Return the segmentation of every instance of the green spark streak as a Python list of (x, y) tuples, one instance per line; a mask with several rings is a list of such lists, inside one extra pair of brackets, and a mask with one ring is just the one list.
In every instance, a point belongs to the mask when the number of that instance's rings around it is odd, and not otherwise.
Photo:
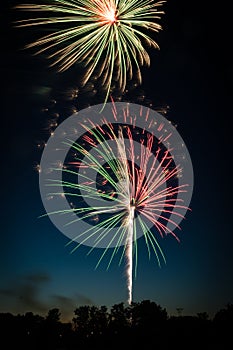
[[(80, 146), (79, 148), (76, 143), (73, 147), (76, 150), (80, 151), (90, 162), (90, 163), (84, 159), (84, 160), (77, 158), (77, 160), (82, 161), (83, 165), (89, 166), (93, 169), (98, 171), (103, 177), (105, 179), (114, 187), (116, 188), (117, 184), (105, 168), (104, 169), (98, 160), (98, 159), (90, 154), (86, 154), (86, 152), (84, 148)], [(97, 153), (98, 153), (102, 156), (103, 156), (104, 161), (109, 164), (110, 167), (113, 172), (117, 177), (119, 181), (119, 177), (117, 169), (113, 161), (111, 160), (115, 159), (109, 154), (105, 154), (102, 152), (97, 148), (96, 149)], [(79, 173), (78, 174), (79, 176), (85, 179), (89, 180), (91, 179), (83, 174)], [(117, 165), (118, 165), (118, 163), (120, 168), (120, 163), (121, 162), (117, 161)], [(62, 170), (68, 172), (70, 171)]]
[(137, 275), (138, 256), (138, 250), (137, 241), (137, 237), (136, 232), (137, 234), (136, 225), (135, 218), (133, 221), (133, 244), (134, 242), (133, 247), (133, 256), (135, 256), (134, 273), (135, 279)]
[[(113, 241), (118, 235), (118, 233), (120, 233), (119, 236), (119, 240), (118, 238), (117, 244), (121, 244), (125, 236), (125, 234), (127, 230), (127, 228), (123, 226), (122, 228), (122, 226), (118, 228), (114, 236), (107, 246), (104, 250), (104, 251), (97, 263), (95, 268), (97, 268), (100, 264), (105, 255), (110, 247)], [(109, 269), (111, 262), (115, 254), (115, 248), (111, 256), (111, 257), (107, 266), (107, 270)], [(94, 248), (94, 247), (90, 250), (92, 251)]]
[[(156, 239), (147, 225), (140, 217), (140, 216), (138, 217), (141, 228), (142, 229), (145, 240), (148, 250), (149, 258), (150, 256), (150, 246), (151, 245), (152, 248), (156, 256), (158, 263), (159, 266), (162, 266), (161, 265), (158, 253), (156, 250), (158, 249), (165, 263), (166, 263), (166, 260), (162, 250), (158, 243)], [(156, 249), (156, 246), (158, 248)], [(149, 242), (150, 244), (149, 246)]]
[[(93, 247), (96, 247), (101, 241), (109, 232), (112, 228), (116, 227), (116, 226), (121, 220), (123, 216), (122, 212), (121, 214), (116, 215), (111, 218), (105, 220), (99, 224), (95, 225), (94, 228), (92, 227), (81, 234), (75, 237), (72, 241), (75, 241), (76, 239), (81, 237), (87, 233), (95, 229), (95, 231), (87, 237), (82, 240), (71, 252), (72, 253), (94, 235), (96, 235), (101, 229), (102, 233), (102, 237), (100, 238), (97, 237), (95, 246)], [(105, 252), (107, 251), (110, 246), (110, 242), (108, 246), (105, 250)], [(116, 234), (117, 234), (120, 229), (123, 227), (119, 227)], [(115, 236), (111, 239), (111, 243), (115, 238)], [(105, 254), (106, 253), (104, 253), (100, 259), (100, 261)], [(107, 224), (106, 228), (102, 228)], [(92, 252), (93, 248), (89, 251)], [(96, 268), (99, 264), (98, 262)]]

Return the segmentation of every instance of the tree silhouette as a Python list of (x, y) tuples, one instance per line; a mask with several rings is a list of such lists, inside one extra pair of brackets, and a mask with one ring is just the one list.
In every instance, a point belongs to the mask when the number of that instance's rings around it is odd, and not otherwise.
[(92, 306), (90, 309), (90, 319), (89, 326), (92, 335), (100, 335), (106, 332), (108, 326), (109, 318), (107, 311), (107, 307), (105, 306), (101, 306), (100, 308), (95, 306)]
[(148, 300), (144, 300), (144, 301), (137, 303), (132, 303), (131, 308), (132, 326), (150, 330), (156, 326), (154, 325), (160, 325), (166, 321), (168, 317), (166, 309), (164, 309), (159, 305), (154, 302), (152, 302)]
[(209, 319), (209, 316), (207, 312), (200, 312), (202, 313), (197, 313), (197, 316), (199, 320), (206, 321)]
[(100, 348), (105, 349), (118, 349), (122, 347), (129, 349), (137, 348), (141, 342), (151, 348), (162, 349), (169, 349), (175, 346), (184, 349), (190, 348), (203, 349), (230, 349), (232, 345), (233, 304), (227, 303), (226, 307), (217, 311), (213, 319), (209, 319), (207, 312), (200, 312), (195, 316), (168, 316), (166, 309), (148, 299), (140, 302), (134, 302), (129, 306), (125, 306), (124, 302), (114, 305), (108, 310), (106, 306), (80, 306), (74, 310), (73, 324), (61, 322), (61, 314), (58, 308), (50, 309), (45, 317), (28, 312), (22, 315), (13, 315), (9, 313), (0, 313), (0, 341), (5, 349), (16, 349), (15, 340), (17, 338), (17, 348), (40, 350), (72, 350), (76, 349), (83, 350)]
[(129, 314), (127, 308), (128, 307), (125, 307), (123, 301), (122, 303), (116, 304), (115, 304), (111, 307), (110, 314), (110, 321), (109, 325), (110, 329), (114, 331), (114, 332), (118, 332), (129, 326)]
[(214, 319), (215, 322), (229, 323), (233, 324), (233, 304), (229, 303), (228, 303), (224, 309), (221, 309), (215, 314)]
[(84, 305), (86, 306), (81, 306), (75, 309), (74, 312), (75, 316), (72, 321), (73, 321), (75, 330), (81, 335), (89, 335), (90, 333), (90, 327), (89, 329), (90, 321), (90, 306), (88, 306)]
[(54, 309), (50, 309), (48, 312), (46, 319), (47, 322), (54, 323), (60, 322), (61, 313), (59, 309), (57, 308), (52, 308)]

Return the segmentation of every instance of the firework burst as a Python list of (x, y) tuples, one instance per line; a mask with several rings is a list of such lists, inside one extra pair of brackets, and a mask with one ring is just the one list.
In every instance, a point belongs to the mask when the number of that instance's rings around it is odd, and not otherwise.
[(144, 65), (150, 66), (150, 57), (144, 46), (156, 48), (160, 48), (156, 42), (147, 32), (158, 32), (161, 28), (157, 21), (164, 12), (159, 10), (165, 1), (142, 0), (55, 0), (48, 4), (41, 5), (31, 4), (26, 4), (18, 5), (17, 8), (22, 10), (47, 13), (47, 17), (29, 19), (18, 21), (17, 24), (20, 27), (27, 27), (45, 25), (54, 25), (56, 29), (51, 33), (42, 37), (26, 46), (28, 48), (39, 48), (35, 53), (39, 53), (47, 52), (48, 58), (52, 60), (51, 65), (57, 66), (59, 71), (65, 71), (77, 62), (84, 66), (83, 84), (85, 85), (95, 73), (101, 81), (103, 86), (106, 91), (105, 103), (114, 84), (117, 84), (117, 88), (123, 91), (125, 90), (127, 79), (132, 79), (134, 75), (140, 84), (142, 80), (140, 67)]
[[(73, 116), (72, 125), (77, 125), (72, 131), (68, 120), (65, 129), (60, 125), (49, 142), (42, 159), (40, 172), (43, 198), (47, 212), (52, 220), (58, 218), (62, 220), (63, 230), (68, 228), (65, 234), (71, 238), (68, 244), (77, 243), (72, 251), (76, 251), (82, 244), (91, 246), (90, 252), (97, 248), (104, 248), (96, 266), (97, 268), (108, 252), (112, 252), (106, 267), (109, 268), (115, 255), (120, 252), (119, 264), (126, 257), (126, 272), (127, 276), (128, 304), (132, 302), (132, 289), (133, 261), (136, 275), (138, 255), (137, 241), (139, 237), (144, 237), (149, 257), (153, 251), (157, 259), (159, 266), (165, 257), (157, 238), (170, 234), (179, 241), (178, 235), (173, 232), (180, 228), (179, 224), (188, 208), (187, 203), (190, 199), (188, 188), (192, 185), (184, 182), (184, 167), (191, 166), (188, 156), (183, 164), (176, 164), (180, 154), (176, 154), (177, 149), (185, 146), (179, 138), (173, 148), (175, 128), (156, 112), (155, 117), (150, 115), (150, 109), (137, 105), (130, 108), (130, 104), (120, 103), (106, 105), (106, 114), (98, 122), (94, 121), (97, 112), (89, 108), (82, 113)], [(58, 162), (61, 166), (52, 165), (48, 157), (49, 148), (52, 152), (49, 156), (54, 164), (55, 154), (63, 154), (63, 158)], [(56, 211), (54, 205), (48, 206), (52, 197), (55, 201)], [(60, 148), (56, 147), (59, 140)], [(65, 201), (66, 206), (60, 206)], [(76, 129), (78, 123), (79, 131)]]

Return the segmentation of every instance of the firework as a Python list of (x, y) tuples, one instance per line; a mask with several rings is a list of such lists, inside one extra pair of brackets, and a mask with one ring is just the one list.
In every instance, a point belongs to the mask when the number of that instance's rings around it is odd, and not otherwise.
[(153, 0), (55, 0), (48, 4), (39, 5), (33, 4), (26, 4), (18, 5), (17, 8), (28, 11), (40, 12), (47, 13), (47, 17), (42, 17), (23, 20), (17, 22), (18, 27), (27, 27), (45, 25), (54, 25), (55, 28), (53, 32), (34, 41), (26, 46), (28, 48), (40, 48), (35, 52), (40, 54), (46, 52), (48, 56), (52, 61), (51, 65), (57, 66), (59, 71), (65, 71), (77, 62), (83, 66), (85, 73), (83, 79), (84, 86), (94, 74), (100, 80), (106, 91), (105, 102), (106, 102), (113, 86), (113, 82), (117, 84), (119, 90), (124, 91), (126, 85), (127, 79), (132, 79), (134, 75), (140, 84), (142, 80), (140, 67), (144, 65), (150, 66), (150, 57), (145, 47), (159, 48), (158, 44), (153, 38), (147, 34), (147, 30), (152, 33), (161, 30), (161, 26), (157, 22), (161, 17), (164, 12), (159, 10), (165, 1), (156, 2)]
[[(72, 251), (83, 245), (91, 246), (90, 252), (96, 248), (103, 248), (103, 252), (97, 263), (96, 268), (107, 254), (111, 252), (107, 267), (108, 269), (114, 257), (120, 251), (119, 264), (126, 257), (126, 273), (127, 277), (128, 303), (132, 302), (132, 289), (133, 261), (136, 275), (138, 255), (137, 241), (139, 237), (144, 237), (149, 257), (153, 251), (159, 264), (166, 259), (160, 246), (158, 238), (170, 234), (179, 241), (178, 235), (173, 231), (180, 228), (179, 224), (188, 208), (192, 187), (192, 168), (189, 157), (182, 140), (177, 133), (176, 129), (162, 116), (146, 107), (124, 103), (108, 103), (100, 116), (98, 111), (99, 106), (92, 107), (72, 116), (58, 127), (48, 143), (42, 156), (40, 177), (41, 181), (41, 192), (45, 207), (48, 214), (57, 227), (71, 239), (68, 244), (77, 243)], [(186, 178), (191, 183), (186, 183)]]

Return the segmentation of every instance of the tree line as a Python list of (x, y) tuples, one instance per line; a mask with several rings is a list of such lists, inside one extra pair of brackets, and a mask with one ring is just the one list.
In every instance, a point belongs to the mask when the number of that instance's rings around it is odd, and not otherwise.
[(71, 322), (62, 322), (60, 309), (55, 308), (48, 310), (46, 317), (31, 312), (15, 315), (8, 313), (0, 313), (0, 324), (1, 344), (8, 344), (3, 348), (14, 350), (18, 348), (28, 349), (59, 350), (95, 349), (101, 347), (101, 349), (129, 349), (137, 348), (141, 343), (149, 347), (159, 349), (167, 349), (175, 346), (184, 349), (191, 348), (204, 349), (229, 349), (233, 344), (232, 340), (233, 322), (233, 304), (228, 304), (224, 309), (218, 310), (211, 320), (205, 311), (194, 316), (169, 316), (166, 310), (156, 303), (149, 300), (144, 300), (140, 302), (133, 302), (129, 307), (123, 303), (115, 304), (109, 309), (105, 306), (93, 306), (85, 305), (77, 307), (74, 311), (74, 316)]

